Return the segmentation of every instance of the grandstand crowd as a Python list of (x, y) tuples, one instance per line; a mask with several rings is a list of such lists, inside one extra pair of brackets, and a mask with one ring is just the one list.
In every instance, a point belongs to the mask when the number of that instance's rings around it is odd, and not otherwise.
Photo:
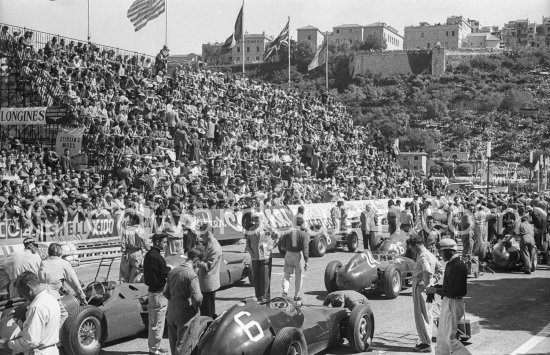
[(0, 50), (11, 71), (19, 74), (39, 95), (40, 105), (68, 105), (69, 126), (85, 128), (85, 144), (100, 164), (93, 170), (81, 170), (68, 151), (60, 157), (52, 148), (17, 140), (3, 141), (0, 156), (0, 212), (9, 218), (21, 216), (38, 198), (47, 202), (56, 196), (66, 204), (70, 219), (78, 215), (85, 218), (104, 208), (111, 212), (138, 204), (160, 209), (182, 212), (196, 208), (239, 208), (262, 202), (268, 205), (297, 204), (332, 201), (336, 198), (350, 199), (388, 198), (438, 190), (436, 185), (427, 186), (425, 176), (417, 176), (397, 165), (393, 148), (365, 127), (354, 127), (345, 107), (325, 93), (314, 96), (229, 74), (223, 74), (195, 67), (168, 67), (168, 48), (164, 47), (153, 61), (142, 56), (123, 56), (91, 44), (68, 42), (53, 37), (43, 48), (35, 49), (31, 30), (22, 34), (4, 27), (0, 35)]

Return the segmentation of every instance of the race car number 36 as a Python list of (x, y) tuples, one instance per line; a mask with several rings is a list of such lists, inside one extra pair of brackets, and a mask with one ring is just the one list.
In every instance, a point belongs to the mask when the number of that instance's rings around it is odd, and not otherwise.
[[(244, 316), (250, 317), (251, 315), (250, 313), (245, 311), (241, 311), (234, 316), (234, 321), (238, 324), (248, 337), (251, 341), (256, 342), (263, 338), (264, 334), (262, 329), (259, 323), (253, 320), (252, 320), (245, 324), (241, 319)], [(252, 328), (256, 328), (258, 334), (253, 335), (251, 331)]]

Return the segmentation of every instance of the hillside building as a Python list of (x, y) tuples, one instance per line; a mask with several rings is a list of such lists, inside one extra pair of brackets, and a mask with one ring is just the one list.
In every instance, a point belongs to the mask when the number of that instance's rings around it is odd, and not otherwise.
[[(229, 52), (221, 54), (221, 49), (223, 45), (221, 42), (202, 44), (202, 57), (204, 62), (208, 65), (229, 65), (242, 63), (242, 41), (240, 38), (234, 47)], [(272, 37), (268, 36), (264, 33), (260, 34), (250, 34), (246, 33), (244, 37), (244, 56), (245, 63), (257, 63), (262, 62), (266, 45), (270, 43), (273, 39)]]
[(305, 42), (309, 42), (313, 44), (315, 48), (321, 45), (325, 37), (320, 33), (318, 28), (310, 25), (308, 25), (297, 29), (297, 43)]
[(404, 168), (409, 169), (414, 171), (420, 170), (426, 173), (427, 171), (427, 161), (428, 157), (427, 153), (423, 152), (400, 152), (397, 157), (398, 163)]
[(472, 30), (478, 31), (479, 27), (479, 22), (474, 20), (466, 19), (462, 16), (452, 16), (447, 18), (445, 24), (438, 24), (432, 25), (426, 22), (422, 22), (417, 26), (409, 26), (405, 27), (404, 45), (404, 49), (408, 50), (415, 49), (428, 49), (433, 48), (439, 45), (444, 48), (453, 49), (466, 47), (468, 35), (474, 32)]

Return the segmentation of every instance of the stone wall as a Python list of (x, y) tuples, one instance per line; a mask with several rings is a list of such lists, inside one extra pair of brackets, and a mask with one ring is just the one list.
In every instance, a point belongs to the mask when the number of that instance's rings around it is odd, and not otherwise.
[(441, 48), (436, 48), (432, 50), (393, 51), (377, 52), (360, 52), (355, 54), (350, 61), (350, 73), (353, 75), (370, 73), (390, 75), (395, 74), (418, 74), (427, 73), (438, 76), (443, 74), (447, 68), (453, 68), (462, 63), (468, 63), (474, 58), (481, 55), (487, 56), (496, 52), (493, 50), (449, 50)]

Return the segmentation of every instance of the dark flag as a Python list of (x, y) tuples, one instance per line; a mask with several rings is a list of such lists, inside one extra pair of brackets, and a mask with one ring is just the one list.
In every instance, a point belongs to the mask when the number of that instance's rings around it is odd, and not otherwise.
[(222, 47), (222, 52), (227, 52), (231, 49), (236, 45), (238, 40), (242, 38), (243, 32), (243, 12), (244, 4), (243, 4), (237, 17), (234, 28), (234, 32), (227, 38), (223, 46)]
[(289, 46), (289, 19), (286, 25), (281, 32), (278, 37), (277, 37), (271, 42), (266, 46), (263, 58), (264, 63), (266, 61), (277, 52), (279, 51), (281, 47), (282, 47), (288, 50)]

